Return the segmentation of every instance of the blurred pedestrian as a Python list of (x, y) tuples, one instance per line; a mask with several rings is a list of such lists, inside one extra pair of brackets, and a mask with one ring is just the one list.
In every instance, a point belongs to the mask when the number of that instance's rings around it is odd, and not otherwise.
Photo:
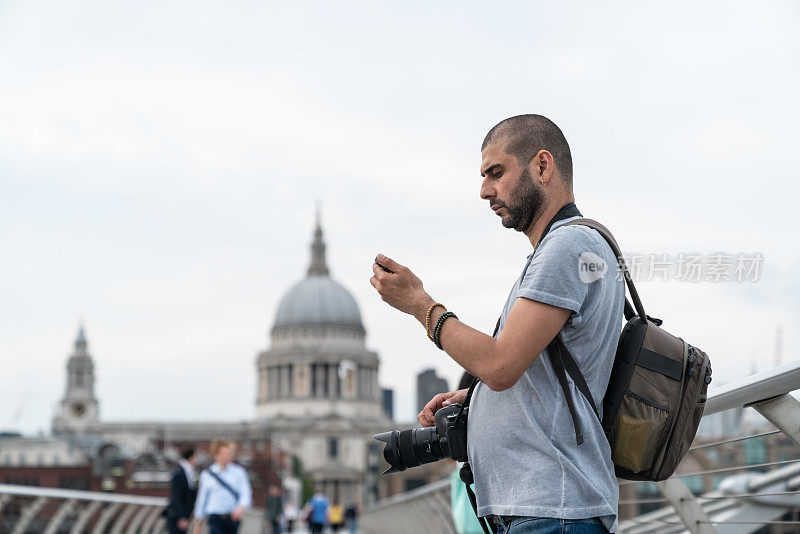
[(167, 508), (167, 527), (170, 534), (182, 534), (187, 531), (191, 514), (195, 504), (197, 493), (197, 477), (194, 467), (197, 459), (194, 448), (188, 448), (183, 451), (178, 465), (173, 473), (170, 484), (169, 501)]
[(245, 510), (252, 505), (252, 490), (247, 472), (244, 468), (233, 462), (235, 451), (235, 445), (229, 441), (215, 440), (210, 443), (210, 452), (215, 462), (200, 474), (197, 500), (195, 507), (195, 516), (198, 520), (195, 527), (195, 534), (202, 534), (202, 521), (208, 517), (208, 534), (236, 534), (241, 519)]
[(344, 510), (341, 504), (339, 503), (338, 498), (334, 498), (332, 504), (329, 509), (328, 514), (328, 520), (331, 527), (334, 533), (338, 533), (339, 529), (343, 527), (345, 518), (344, 514)]
[(322, 534), (328, 517), (329, 499), (318, 489), (308, 502), (309, 514), (308, 522), (312, 532), (312, 534)]
[(345, 510), (345, 518), (350, 534), (356, 534), (357, 530), (357, 520), (359, 513), (359, 503), (351, 501), (347, 506)]
[(280, 534), (281, 530), (281, 520), (284, 509), (284, 500), (279, 487), (273, 485), (269, 487), (267, 500), (265, 504), (265, 513), (268, 524), (270, 525), (272, 534)]
[(287, 532), (294, 532), (294, 527), (295, 521), (298, 519), (299, 515), (298, 509), (294, 503), (290, 501), (286, 503), (284, 510), (284, 517), (286, 522)]

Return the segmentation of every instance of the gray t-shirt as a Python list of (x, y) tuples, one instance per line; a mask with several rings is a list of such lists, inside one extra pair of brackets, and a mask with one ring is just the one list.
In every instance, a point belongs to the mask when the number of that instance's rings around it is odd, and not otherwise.
[[(611, 532), (616, 532), (618, 491), (610, 449), (599, 421), (588, 402), (568, 376), (573, 399), (582, 427), (584, 442), (577, 446), (574, 427), (564, 396), (545, 349), (533, 362), (512, 388), (496, 393), (481, 382), (474, 391), (468, 418), (468, 455), (474, 474), (479, 515), (512, 515), (577, 519), (599, 517)], [(602, 402), (612, 367), (623, 318), (624, 287), (615, 256), (599, 232), (584, 226), (561, 226), (574, 217), (554, 223), (534, 254), (528, 257), (525, 269), (512, 288), (501, 315), (500, 332), (517, 298), (524, 297), (573, 311), (561, 332), (562, 339), (584, 375), (595, 402), (602, 415)]]

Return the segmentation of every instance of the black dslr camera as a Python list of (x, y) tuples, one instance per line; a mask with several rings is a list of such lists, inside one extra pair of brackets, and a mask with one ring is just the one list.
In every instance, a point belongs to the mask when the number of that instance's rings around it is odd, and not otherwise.
[(383, 475), (406, 470), (408, 467), (413, 467), (447, 458), (461, 462), (467, 462), (467, 424), (468, 406), (463, 407), (459, 404), (452, 404), (438, 410), (435, 414), (435, 427), (417, 428), (406, 430), (395, 430), (374, 435), (375, 439), (386, 443), (383, 453), (385, 460), (390, 464), (390, 468)]

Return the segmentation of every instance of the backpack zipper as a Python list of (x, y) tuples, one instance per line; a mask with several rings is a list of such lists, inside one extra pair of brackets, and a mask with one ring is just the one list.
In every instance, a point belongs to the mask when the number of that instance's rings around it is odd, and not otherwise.
[[(691, 368), (691, 363), (689, 363), (690, 347), (693, 353), (693, 347), (681, 338), (683, 345), (684, 352), (683, 356), (684, 370), (684, 376), (681, 377), (682, 381), (682, 388), (677, 407), (673, 413), (669, 429), (668, 436), (673, 436), (674, 427), (681, 410), (688, 384), (687, 374)], [(659, 456), (654, 463), (650, 471), (651, 476), (659, 471), (666, 457), (666, 453), (671, 440), (670, 438), (667, 443), (663, 448)], [(694, 356), (692, 353), (692, 363), (694, 362)]]
[[(666, 458), (667, 453), (676, 437), (682, 439), (688, 424), (692, 416), (687, 416), (684, 421), (682, 427), (678, 432), (672, 427), (670, 438), (664, 448), (663, 453), (660, 459), (658, 470), (651, 471), (651, 478), (654, 473), (658, 473), (661, 469)], [(684, 341), (687, 347), (687, 372), (690, 377), (697, 373), (693, 366), (697, 356), (694, 347)], [(682, 406), (685, 401), (686, 391), (689, 385), (689, 379), (685, 379), (683, 386), (683, 391), (680, 404), (675, 416), (675, 422), (677, 422)], [(693, 410), (698, 403), (702, 394), (703, 388), (701, 384), (698, 384), (697, 389), (693, 397), (692, 402)], [(708, 359), (707, 357), (701, 365), (701, 369), (705, 372), (708, 364)], [(707, 374), (704, 380), (710, 378)], [(691, 356), (691, 362), (689, 361)]]

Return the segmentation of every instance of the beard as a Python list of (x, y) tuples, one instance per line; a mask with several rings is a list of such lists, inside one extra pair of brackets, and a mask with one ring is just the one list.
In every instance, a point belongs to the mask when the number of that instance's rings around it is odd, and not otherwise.
[(517, 231), (524, 232), (538, 217), (545, 208), (546, 200), (542, 189), (536, 184), (527, 168), (521, 173), (518, 185), (512, 190), (508, 203), (498, 199), (489, 203), (492, 208), (497, 206), (505, 207), (508, 213), (501, 218), (502, 225), (507, 228), (512, 228)]

